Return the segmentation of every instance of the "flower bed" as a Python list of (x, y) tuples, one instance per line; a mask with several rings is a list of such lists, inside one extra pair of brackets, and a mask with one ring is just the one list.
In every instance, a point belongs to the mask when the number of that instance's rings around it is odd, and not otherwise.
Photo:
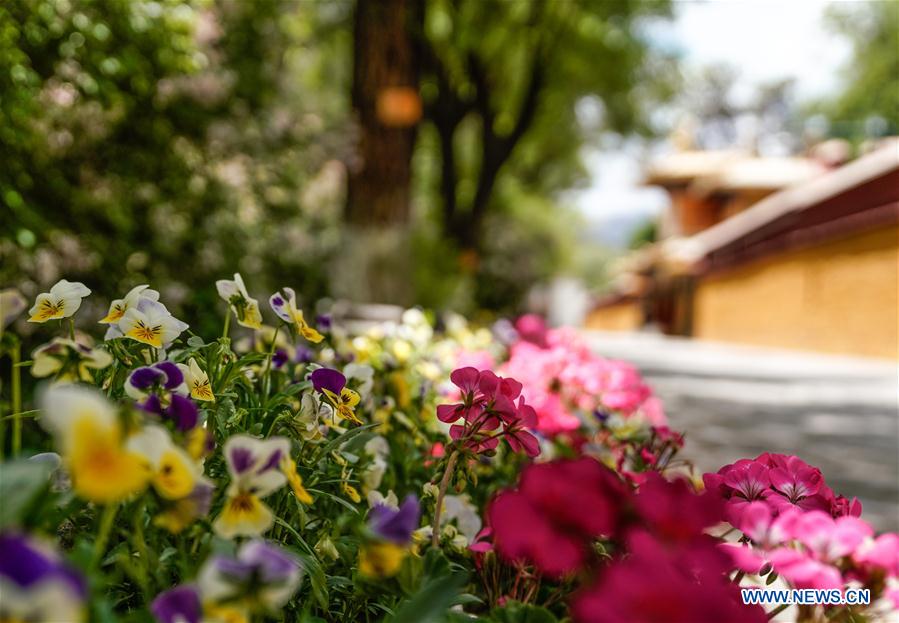
[[(548, 329), (535, 317), (474, 329), (457, 317), (444, 317), (438, 329), (417, 309), (405, 313), (402, 323), (351, 334), (328, 316), (307, 320), (289, 287), (271, 295), (266, 315), (239, 277), (216, 284), (228, 310), (221, 338), (194, 335), (143, 285), (110, 304), (104, 342), (76, 333), (73, 318), (89, 289), (64, 280), (36, 299), (28, 320), (58, 327), (61, 334), (34, 348), (31, 361), (19, 364), (20, 340), (7, 330), (1, 341), (11, 359), (10, 414), (3, 417), (0, 535), (0, 621), (156, 621), (167, 623), (262, 621), (436, 621), (549, 622), (762, 621), (784, 606), (744, 605), (739, 587), (775, 585), (825, 590), (869, 589), (870, 605), (802, 605), (794, 610), (797, 621), (857, 621), (889, 617), (899, 605), (899, 536), (875, 533), (861, 518), (861, 506), (828, 488), (820, 471), (796, 457), (768, 454), (740, 461), (699, 479), (678, 455), (684, 438), (668, 427), (661, 404), (631, 365), (595, 356), (572, 331)], [(44, 382), (32, 410), (22, 406), (20, 375), (27, 369)], [(25, 306), (14, 292), (2, 292), (4, 329)]]

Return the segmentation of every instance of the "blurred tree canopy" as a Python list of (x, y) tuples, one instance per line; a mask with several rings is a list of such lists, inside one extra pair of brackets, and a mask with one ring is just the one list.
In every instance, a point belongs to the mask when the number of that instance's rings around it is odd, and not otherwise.
[(899, 71), (899, 2), (886, 0), (851, 3), (836, 3), (829, 7), (827, 16), (829, 24), (834, 31), (849, 39), (853, 50), (851, 59), (844, 71), (845, 87), (840, 96), (831, 101), (821, 103), (815, 108), (828, 117), (833, 135), (854, 140), (899, 134), (899, 88), (895, 85)]
[[(309, 300), (336, 292), (332, 263), (349, 251), (342, 233), (347, 172), (356, 162), (359, 127), (352, 115), (353, 2), (297, 2), (293, 0), (5, 0), (0, 6), (0, 281), (32, 296), (62, 276), (83, 281), (99, 294), (86, 304), (99, 306), (140, 282), (152, 283), (173, 308), (212, 324), (217, 316), (213, 280), (241, 270), (253, 294), (265, 297), (272, 287), (291, 284)], [(422, 10), (421, 31), (414, 32), (424, 114), (412, 154), (412, 265), (408, 274), (421, 304), (462, 308), (472, 304), (507, 311), (517, 306), (527, 288), (569, 262), (578, 220), (557, 195), (585, 179), (579, 151), (603, 130), (644, 130), (647, 109), (670, 91), (669, 60), (654, 52), (642, 35), (641, 20), (668, 15), (667, 2), (579, 0), (553, 2), (415, 0)]]
[[(653, 51), (639, 31), (640, 19), (669, 15), (669, 3), (640, 0), (571, 0), (564, 2), (466, 1), (434, 0), (426, 4), (424, 42), (424, 74), (422, 86), (426, 118), (435, 131), (440, 165), (433, 176), (439, 193), (443, 231), (463, 249), (480, 250), (484, 223), (488, 210), (502, 203), (495, 194), (502, 170), (529, 191), (544, 196), (575, 185), (585, 175), (579, 156), (587, 134), (600, 128), (623, 132), (646, 128), (647, 110), (666, 93), (666, 70), (671, 68), (669, 59)], [(586, 124), (577, 118), (576, 104), (590, 97), (596, 113)]]

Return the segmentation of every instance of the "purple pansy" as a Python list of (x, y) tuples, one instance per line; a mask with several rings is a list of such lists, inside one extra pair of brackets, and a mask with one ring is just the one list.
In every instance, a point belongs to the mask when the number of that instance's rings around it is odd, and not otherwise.
[(176, 364), (168, 361), (163, 361), (152, 365), (154, 367), (164, 372), (167, 378), (163, 388), (170, 390), (175, 389), (184, 382), (183, 374)]
[(346, 384), (346, 378), (343, 374), (336, 370), (328, 368), (320, 368), (312, 372), (310, 376), (314, 389), (319, 392), (326, 390), (338, 396)]
[(377, 505), (372, 508), (368, 520), (368, 525), (374, 534), (383, 539), (397, 544), (404, 545), (409, 543), (413, 532), (418, 528), (420, 517), (420, 505), (418, 500), (415, 496), (410, 494), (404, 500), (398, 509), (394, 509), (386, 505)]
[(199, 416), (199, 411), (197, 406), (189, 399), (174, 393), (171, 397), (171, 403), (164, 413), (164, 417), (173, 421), (177, 429), (181, 431), (187, 431), (192, 429), (198, 424)]
[[(29, 612), (22, 613), (27, 620), (47, 620), (51, 617), (75, 620), (87, 595), (87, 586), (80, 574), (63, 562), (55, 552), (20, 534), (6, 533), (0, 535), (0, 581), (9, 593), (2, 595), (4, 599), (28, 605)], [(46, 591), (49, 585), (57, 587), (51, 594)], [(38, 592), (46, 597), (42, 599), (37, 598)], [(50, 594), (54, 595), (52, 599), (45, 599)], [(33, 596), (30, 591), (36, 591)]]
[(314, 358), (314, 351), (304, 346), (297, 346), (296, 353), (294, 359), (295, 363), (306, 363), (311, 362)]
[(134, 399), (139, 399), (155, 388), (161, 388), (168, 391), (179, 391), (184, 383), (184, 375), (175, 363), (164, 361), (147, 366), (138, 368), (131, 372), (125, 385), (126, 393)]
[(215, 601), (225, 598), (230, 599), (249, 597), (271, 613), (282, 607), (292, 597), (299, 585), (302, 578), (302, 567), (299, 560), (289, 552), (261, 539), (255, 539), (242, 544), (235, 557), (215, 556), (206, 562), (200, 572), (198, 579), (201, 594), (204, 600)]
[(332, 320), (330, 314), (319, 314), (316, 318), (316, 323), (319, 329), (326, 331), (330, 329), (332, 325)]
[(196, 587), (192, 585), (181, 585), (159, 594), (152, 603), (150, 608), (153, 615), (159, 623), (200, 623), (202, 615), (202, 607), (200, 595)]
[(237, 446), (230, 449), (229, 455), (230, 463), (235, 472), (239, 474), (247, 471), (254, 463), (254, 457), (252, 452), (248, 447)]
[(133, 371), (127, 381), (134, 387), (140, 390), (147, 390), (159, 384), (165, 383), (166, 379), (165, 373), (161, 370), (154, 367), (142, 367)]
[(278, 468), (284, 455), (283, 451), (279, 448), (274, 451), (257, 471), (258, 474), (269, 470)]
[(278, 317), (288, 323), (293, 323), (295, 320), (292, 313), (296, 308), (296, 297), (294, 289), (287, 287), (281, 289), (284, 295), (279, 291), (270, 296), (269, 302), (272, 309)]
[(141, 409), (148, 413), (158, 416), (162, 419), (172, 421), (175, 425), (176, 429), (183, 432), (193, 429), (199, 422), (199, 411), (197, 406), (189, 399), (178, 394), (172, 394), (169, 406), (164, 407), (160, 398), (155, 394), (150, 394), (143, 402), (138, 404)]
[(272, 357), (272, 364), (274, 368), (279, 369), (283, 367), (287, 363), (289, 359), (287, 351), (283, 349), (279, 348), (274, 353)]

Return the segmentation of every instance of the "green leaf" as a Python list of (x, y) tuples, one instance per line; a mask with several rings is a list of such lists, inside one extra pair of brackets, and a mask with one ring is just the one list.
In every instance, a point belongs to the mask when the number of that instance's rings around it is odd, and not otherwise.
[(0, 464), (0, 522), (0, 528), (4, 528), (12, 524), (20, 524), (31, 505), (48, 486), (49, 477), (53, 469), (52, 465), (42, 461), (20, 460), (13, 462)]
[(318, 450), (318, 457), (325, 456), (333, 450), (350, 441), (357, 436), (380, 425), (375, 423), (361, 426), (348, 430), (327, 443)]
[(327, 497), (345, 507), (358, 515), (359, 510), (355, 507), (349, 502), (338, 496), (331, 493), (327, 492), (317, 489), (311, 488), (307, 488), (308, 492)]
[(494, 609), (490, 614), (490, 621), (494, 621), (497, 623), (557, 623), (558, 619), (547, 609), (539, 606), (512, 601), (506, 603), (503, 607)]
[(387, 620), (393, 623), (436, 623), (445, 619), (447, 612), (457, 598), (467, 579), (466, 573), (457, 573), (449, 576), (433, 577), (412, 597), (401, 604), (395, 615)]

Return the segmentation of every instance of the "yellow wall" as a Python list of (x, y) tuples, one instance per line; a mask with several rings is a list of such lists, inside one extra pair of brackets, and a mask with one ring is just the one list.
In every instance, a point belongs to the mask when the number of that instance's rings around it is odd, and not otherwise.
[(786, 252), (722, 273), (716, 273), (701, 279), (696, 288), (694, 315), (694, 334), (698, 338), (801, 349), (892, 358), (899, 358), (899, 329), (897, 289), (899, 278), (899, 226), (859, 234), (806, 249)]
[(638, 302), (629, 301), (601, 307), (592, 310), (588, 315), (585, 322), (586, 328), (599, 330), (620, 331), (638, 330), (642, 324), (642, 313)]

